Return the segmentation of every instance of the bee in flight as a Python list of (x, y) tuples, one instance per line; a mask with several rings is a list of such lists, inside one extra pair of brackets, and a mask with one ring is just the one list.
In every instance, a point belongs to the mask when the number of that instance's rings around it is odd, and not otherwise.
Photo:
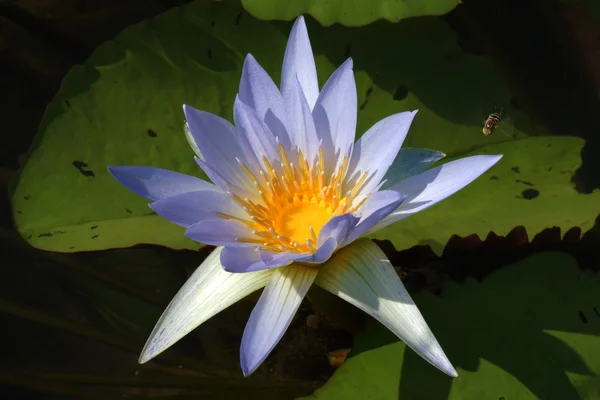
[(495, 111), (488, 115), (483, 124), (482, 132), (485, 136), (489, 136), (496, 131), (500, 131), (507, 136), (514, 138), (513, 124), (513, 120), (508, 116), (504, 115), (503, 108), (499, 111)]
[(500, 123), (502, 119), (502, 114), (503, 110), (498, 111), (500, 112), (494, 112), (490, 114), (489, 115), (485, 121), (483, 127), (482, 131), (485, 136), (489, 136), (493, 133)]

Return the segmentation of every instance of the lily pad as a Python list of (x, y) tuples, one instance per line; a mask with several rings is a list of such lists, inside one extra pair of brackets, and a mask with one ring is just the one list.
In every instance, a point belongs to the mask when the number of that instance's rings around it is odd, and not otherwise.
[(454, 380), (442, 374), (419, 357), (378, 323), (371, 321), (365, 331), (356, 337), (356, 345), (349, 357), (326, 384), (306, 399), (359, 399), (384, 400), (417, 399), (439, 400), (446, 399), (474, 400), (485, 399), (596, 399), (600, 394), (600, 314), (599, 308), (600, 276), (579, 269), (575, 260), (565, 253), (548, 252), (535, 255), (495, 272), (481, 283), (469, 279), (463, 284), (446, 284), (440, 297), (424, 292), (413, 297), (460, 376)]
[[(11, 190), (13, 214), (17, 229), (30, 244), (41, 249), (68, 252), (131, 246), (140, 243), (160, 244), (173, 248), (197, 249), (200, 245), (184, 237), (182, 228), (166, 221), (151, 212), (145, 200), (123, 188), (106, 172), (107, 165), (149, 165), (204, 177), (193, 160), (193, 152), (185, 138), (181, 105), (187, 103), (230, 119), (245, 54), (251, 52), (277, 82), (290, 24), (259, 21), (244, 12), (239, 3), (231, 1), (211, 2), (197, 1), (126, 29), (112, 42), (101, 45), (84, 64), (71, 70), (47, 110), (27, 160)], [(456, 43), (456, 36), (442, 20), (431, 18), (412, 18), (393, 24), (381, 21), (359, 29), (336, 26), (325, 29), (313, 21), (308, 23), (321, 85), (346, 57), (353, 56), (359, 97), (358, 136), (384, 116), (412, 109), (419, 110), (405, 146), (437, 149), (451, 156), (512, 138), (500, 134), (485, 137), (480, 130), (486, 114), (492, 111), (480, 104), (493, 104), (505, 107), (505, 112), (517, 118), (516, 138), (524, 137), (528, 121), (508, 106), (510, 94), (488, 60), (463, 53)], [(429, 239), (431, 233), (427, 232), (416, 241)]]
[(242, 3), (247, 11), (258, 18), (266, 20), (290, 20), (302, 14), (309, 14), (323, 25), (327, 26), (337, 23), (348, 26), (359, 26), (366, 25), (380, 19), (396, 22), (406, 18), (428, 15), (442, 15), (454, 9), (461, 2), (457, 0), (436, 0), (424, 2), (388, 0), (357, 0), (350, 2), (342, 0), (323, 1), (317, 0), (292, 0), (284, 2), (276, 0), (242, 0)]
[(580, 156), (584, 141), (574, 137), (547, 137), (529, 138), (487, 146), (464, 155), (487, 154), (505, 154), (499, 162), (474, 182), (451, 197), (432, 207), (375, 233), (372, 237), (391, 240), (398, 249), (409, 248), (417, 244), (429, 244), (436, 253), (441, 254), (444, 245), (453, 234), (464, 236), (475, 233), (484, 238), (490, 231), (505, 236), (515, 225), (523, 225), (530, 234), (535, 234), (548, 227), (557, 226), (567, 229), (574, 226), (580, 227), (584, 233), (593, 227), (595, 218), (600, 211), (600, 189), (588, 194), (578, 193), (570, 180), (581, 164)]

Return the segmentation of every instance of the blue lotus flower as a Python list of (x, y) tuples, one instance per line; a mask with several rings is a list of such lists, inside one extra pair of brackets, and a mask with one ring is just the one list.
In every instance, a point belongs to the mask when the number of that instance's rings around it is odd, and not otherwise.
[(261, 297), (252, 312), (243, 334), (240, 353), (242, 371), (246, 376), (256, 370), (280, 340), (313, 282), (354, 305), (380, 321), (422, 357), (447, 374), (458, 376), (384, 254), (372, 241), (359, 238), (433, 205), (464, 187), (497, 162), (501, 155), (467, 157), (425, 170), (444, 155), (430, 150), (400, 149), (416, 112), (402, 112), (388, 117), (375, 124), (354, 144), (357, 116), (357, 97), (351, 58), (341, 65), (320, 90), (312, 51), (304, 19), (299, 16), (292, 29), (284, 56), (280, 90), (251, 54), (246, 58), (234, 107), (235, 126), (220, 117), (185, 105), (186, 135), (197, 156), (196, 161), (213, 183), (167, 170), (138, 166), (108, 168), (113, 176), (127, 188), (151, 201), (150, 207), (159, 215), (186, 228), (185, 235), (198, 242), (218, 246), (183, 286), (162, 315), (142, 351), (140, 362), (145, 362), (159, 354), (203, 322), (251, 293), (264, 287)]

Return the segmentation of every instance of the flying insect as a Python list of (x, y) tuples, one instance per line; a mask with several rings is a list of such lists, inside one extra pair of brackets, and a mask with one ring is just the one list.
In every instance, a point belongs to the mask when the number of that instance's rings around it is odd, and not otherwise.
[(512, 119), (507, 116), (503, 114), (503, 108), (499, 111), (495, 111), (488, 115), (483, 124), (482, 132), (486, 136), (490, 136), (496, 131), (500, 131), (509, 137), (513, 137), (513, 126)]
[(500, 110), (500, 112), (494, 112), (490, 114), (484, 122), (483, 128), (482, 131), (485, 136), (488, 136), (494, 133), (494, 132), (500, 123), (502, 119), (502, 114), (503, 110)]

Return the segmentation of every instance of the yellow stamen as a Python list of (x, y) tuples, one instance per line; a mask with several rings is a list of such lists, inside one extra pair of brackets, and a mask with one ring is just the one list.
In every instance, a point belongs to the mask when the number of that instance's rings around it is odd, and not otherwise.
[(248, 221), (237, 217), (222, 213), (217, 213), (217, 216), (222, 217), (220, 218), (226, 219), (235, 220), (244, 224), (252, 228), (254, 227), (254, 222), (252, 221)]
[(315, 253), (318, 237), (323, 226), (332, 218), (342, 214), (355, 212), (368, 197), (364, 196), (358, 203), (354, 198), (368, 177), (368, 173), (364, 172), (353, 187), (343, 193), (343, 185), (349, 164), (349, 157), (345, 155), (339, 168), (335, 171), (328, 172), (326, 178), (324, 151), (319, 147), (317, 162), (306, 159), (302, 151), (298, 150), (298, 164), (291, 163), (283, 145), (278, 144), (280, 168), (278, 173), (266, 157), (262, 156), (263, 169), (254, 172), (246, 165), (238, 160), (242, 169), (254, 184), (259, 201), (253, 201), (231, 193), (232, 198), (249, 214), (247, 219), (219, 213), (218, 217), (239, 221), (252, 229), (255, 238), (238, 238), (238, 242), (254, 244), (268, 250), (278, 252), (283, 251), (303, 253)]
[(368, 176), (368, 173), (366, 172), (365, 171), (351, 190), (350, 197), (354, 197), (358, 191), (366, 180)]
[(298, 150), (298, 155), (299, 165), (301, 169), (301, 183), (308, 181), (308, 176), (309, 170), (307, 161), (304, 158), (302, 151)]

